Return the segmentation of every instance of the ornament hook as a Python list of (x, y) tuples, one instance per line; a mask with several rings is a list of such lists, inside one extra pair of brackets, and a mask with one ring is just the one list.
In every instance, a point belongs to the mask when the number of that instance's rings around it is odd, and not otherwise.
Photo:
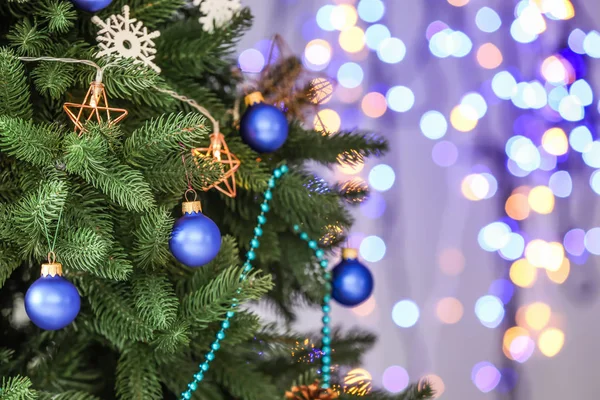
[[(188, 189), (187, 189), (184, 195), (186, 202), (198, 201), (197, 200), (197, 193), (194, 189), (190, 188)], [(193, 200), (188, 199), (188, 194), (193, 192), (194, 196)]]
[(56, 255), (53, 251), (49, 251), (47, 257), (49, 263), (54, 264), (56, 263)]

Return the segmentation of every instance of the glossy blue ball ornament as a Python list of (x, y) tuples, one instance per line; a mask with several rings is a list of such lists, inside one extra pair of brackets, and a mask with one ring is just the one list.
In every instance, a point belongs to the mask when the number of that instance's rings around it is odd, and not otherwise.
[(246, 97), (246, 103), (250, 105), (242, 117), (240, 123), (240, 132), (243, 142), (256, 152), (261, 153), (270, 153), (279, 149), (286, 142), (288, 135), (288, 122), (285, 115), (279, 108), (262, 102), (262, 96), (258, 91)]
[(103, 9), (107, 7), (111, 4), (113, 0), (71, 0), (74, 5), (79, 9), (85, 11), (94, 13)]
[(27, 315), (34, 324), (44, 330), (58, 330), (65, 327), (75, 320), (79, 312), (81, 303), (80, 296), (75, 286), (70, 282), (59, 275), (53, 276), (48, 275), (41, 277), (34, 282), (27, 291), (25, 297), (25, 307)]
[(186, 213), (175, 222), (169, 242), (169, 246), (172, 253), (177, 260), (186, 266), (194, 268), (202, 266), (213, 260), (217, 255), (221, 246), (221, 234), (219, 228), (214, 222), (199, 211)]
[(343, 260), (332, 270), (332, 297), (339, 303), (344, 306), (353, 307), (360, 304), (369, 298), (373, 290), (374, 283), (372, 275), (368, 268), (359, 262), (357, 258), (357, 251), (354, 249), (344, 249)]

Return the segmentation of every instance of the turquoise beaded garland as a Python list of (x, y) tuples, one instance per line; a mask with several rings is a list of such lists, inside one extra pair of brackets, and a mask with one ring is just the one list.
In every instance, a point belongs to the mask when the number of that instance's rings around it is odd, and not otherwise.
[[(254, 229), (255, 236), (250, 242), (250, 249), (247, 253), (243, 271), (240, 277), (240, 282), (244, 280), (252, 269), (251, 261), (256, 259), (255, 249), (259, 248), (260, 244), (259, 238), (263, 235), (262, 227), (267, 221), (265, 214), (270, 211), (269, 201), (274, 197), (271, 191), (276, 185), (276, 181), (289, 171), (288, 167), (284, 164), (274, 170), (273, 175), (268, 182), (268, 188), (264, 194), (264, 201), (261, 205), (261, 214), (257, 217), (258, 224)], [(324, 389), (330, 389), (331, 353), (330, 345), (331, 341), (331, 330), (329, 326), (330, 319), (328, 315), (330, 311), (331, 287), (329, 281), (331, 277), (327, 271), (323, 275), (327, 282), (325, 286), (328, 292), (323, 298), (322, 311), (323, 309), (322, 350), (323, 354), (321, 372), (322, 382), (320, 386)], [(211, 346), (211, 351), (205, 355), (205, 360), (199, 367), (200, 371), (194, 375), (194, 380), (188, 386), (188, 390), (181, 394), (181, 400), (190, 400), (200, 381), (204, 380), (204, 373), (209, 370), (210, 362), (214, 360), (216, 351), (220, 350), (220, 341), (226, 338), (225, 332), (230, 326), (230, 319), (234, 317), (235, 312), (230, 310), (226, 313), (226, 317), (221, 324), (221, 328)], [(314, 251), (321, 267), (325, 270), (328, 265), (327, 260), (323, 259), (325, 253), (314, 240), (309, 240), (309, 235), (301, 230), (300, 226), (296, 224), (293, 228), (294, 232), (299, 233), (301, 239), (308, 242), (308, 247)], [(234, 309), (237, 305), (237, 299), (233, 298), (231, 303)], [(241, 287), (236, 292), (240, 293)]]

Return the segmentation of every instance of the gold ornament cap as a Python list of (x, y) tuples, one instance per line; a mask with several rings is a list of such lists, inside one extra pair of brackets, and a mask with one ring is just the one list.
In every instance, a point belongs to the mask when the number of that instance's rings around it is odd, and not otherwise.
[(358, 257), (358, 250), (354, 248), (343, 248), (342, 251), (342, 258), (345, 259), (357, 259)]
[(197, 213), (202, 212), (201, 202), (199, 201), (186, 201), (182, 203), (182, 211), (184, 215), (186, 214)]
[(251, 106), (255, 104), (264, 102), (264, 98), (262, 94), (258, 91), (249, 94), (245, 96), (245, 99), (244, 99), (246, 106)]
[(48, 263), (43, 263), (41, 266), (41, 276), (44, 277), (50, 276), (53, 277), (57, 276), (62, 276), (63, 272), (61, 263), (56, 262), (56, 256), (52, 251), (48, 255)]

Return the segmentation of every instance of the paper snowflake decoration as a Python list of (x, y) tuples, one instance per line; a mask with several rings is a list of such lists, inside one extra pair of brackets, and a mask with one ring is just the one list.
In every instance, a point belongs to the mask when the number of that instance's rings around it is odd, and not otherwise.
[(130, 18), (130, 11), (129, 6), (125, 5), (122, 9), (122, 15), (112, 15), (104, 21), (96, 16), (92, 17), (92, 22), (100, 28), (97, 38), (101, 51), (95, 56), (99, 57), (111, 55), (116, 55), (121, 57), (134, 59), (144, 64), (159, 73), (162, 70), (152, 62), (156, 54), (155, 44), (152, 39), (160, 36), (160, 31), (155, 31), (148, 34), (148, 29), (144, 26), (142, 22), (134, 18)]
[(202, 25), (204, 31), (213, 32), (214, 28), (220, 28), (230, 21), (235, 14), (241, 7), (240, 0), (193, 0), (193, 4), (196, 6), (200, 5), (200, 10), (203, 16), (199, 18), (199, 21)]

